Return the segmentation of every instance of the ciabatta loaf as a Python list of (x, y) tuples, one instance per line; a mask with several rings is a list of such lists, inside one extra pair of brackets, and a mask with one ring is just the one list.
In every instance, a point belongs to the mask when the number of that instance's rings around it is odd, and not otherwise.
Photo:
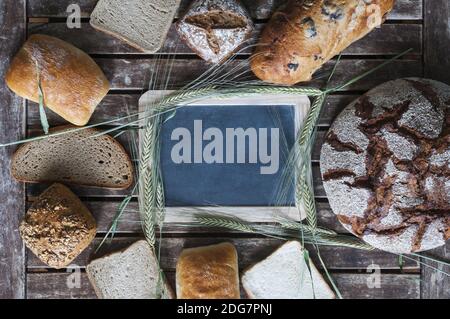
[[(140, 240), (130, 246), (126, 249), (91, 261), (87, 266), (86, 270), (89, 279), (94, 288), (98, 297), (102, 299), (173, 299), (174, 295), (165, 278), (160, 278), (160, 272), (157, 259), (153, 251), (145, 240)], [(161, 286), (157, 283), (162, 282)]]
[(238, 267), (238, 259), (235, 247), (230, 243), (221, 243), (221, 244), (183, 250), (178, 260), (176, 268), (176, 290), (178, 299), (240, 299)]
[(40, 195), (27, 212), (19, 228), (21, 236), (26, 246), (44, 263), (51, 267), (59, 269), (68, 266), (91, 242), (94, 238), (96, 233), (96, 223), (90, 212), (74, 193), (64, 185), (56, 183), (51, 186)]
[(39, 103), (39, 81), (42, 90), (45, 106), (49, 108), (69, 122), (79, 126), (85, 125), (89, 120), (96, 107), (109, 90), (109, 83), (102, 71), (94, 61), (87, 54), (70, 44), (59, 39), (45, 35), (35, 34), (28, 39), (14, 58), (6, 75), (6, 82), (9, 88), (18, 95), (34, 102)]
[(255, 299), (334, 299), (335, 295), (311, 261), (308, 269), (303, 252), (303, 248), (299, 242), (292, 241), (284, 244), (272, 254), (264, 260), (251, 267), (245, 271), (242, 277), (242, 283), (245, 290), (249, 297)]
[[(12, 174), (17, 180), (25, 182), (61, 182), (65, 183), (116, 189), (126, 189), (133, 183), (133, 168), (131, 160), (122, 146), (114, 139), (107, 135), (93, 137), (93, 135), (100, 134), (99, 130), (89, 128), (27, 143), (21, 146), (15, 153), (12, 160), (11, 169)], [(76, 129), (72, 125), (53, 128), (52, 133)]]
[(258, 45), (251, 62), (251, 67), (256, 76), (265, 81), (280, 84), (291, 85), (300, 82), (310, 80), (314, 72), (324, 64), (351, 44), (364, 36), (383, 22), (386, 14), (393, 8), (394, 0), (290, 0), (274, 13), (270, 21), (263, 31)]

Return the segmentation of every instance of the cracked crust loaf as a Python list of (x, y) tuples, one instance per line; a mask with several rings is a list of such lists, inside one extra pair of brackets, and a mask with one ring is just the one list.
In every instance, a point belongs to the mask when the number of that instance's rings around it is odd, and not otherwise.
[(273, 15), (263, 31), (251, 62), (251, 67), (256, 76), (262, 80), (278, 84), (292, 85), (296, 83), (311, 80), (313, 73), (329, 60), (353, 43), (383, 23), (386, 14), (392, 10), (395, 0), (290, 0), (280, 7)]
[(178, 260), (176, 268), (176, 290), (178, 299), (240, 299), (238, 260), (237, 253), (235, 247), (230, 243), (222, 243), (220, 244), (188, 249), (183, 250)]
[(51, 186), (39, 196), (27, 212), (19, 228), (21, 236), (26, 246), (44, 263), (51, 267), (58, 269), (66, 267), (89, 245), (94, 238), (96, 233), (96, 223), (90, 212), (72, 191), (61, 184), (56, 183)]
[(254, 29), (254, 25), (246, 9), (242, 6), (240, 2), (235, 0), (198, 0), (193, 2), (188, 10), (181, 20), (177, 24), (177, 31), (186, 44), (203, 59), (211, 63), (219, 63), (225, 60), (247, 40)]
[(38, 77), (38, 71), (44, 98), (44, 105), (72, 124), (80, 126), (86, 125), (96, 107), (108, 92), (110, 85), (103, 72), (90, 56), (72, 45), (57, 38), (45, 35), (36, 34), (30, 36), (14, 58), (6, 74), (6, 82), (9, 88), (18, 95), (39, 104)]
[(376, 248), (397, 253), (407, 253), (427, 250), (443, 245), (450, 235), (450, 86), (433, 80), (414, 78), (407, 78), (388, 82), (375, 88), (346, 107), (336, 119), (329, 131), (321, 151), (321, 172), (325, 190), (332, 209), (344, 227)]

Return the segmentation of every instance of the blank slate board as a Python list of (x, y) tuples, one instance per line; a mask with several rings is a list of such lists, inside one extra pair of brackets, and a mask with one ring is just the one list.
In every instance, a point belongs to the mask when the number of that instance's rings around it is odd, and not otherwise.
[[(277, 197), (289, 151), (294, 145), (296, 132), (295, 107), (291, 105), (198, 105), (191, 107), (180, 108), (175, 115), (163, 124), (161, 134), (161, 164), (165, 190), (166, 206), (175, 206), (290, 206), (294, 206), (294, 191), (292, 182), (282, 203), (278, 202)], [(263, 153), (271, 156), (272, 144), (272, 128), (278, 129), (278, 139), (274, 133), (275, 141), (278, 141), (278, 161), (276, 156), (272, 158), (273, 174), (261, 174), (261, 167), (271, 165), (262, 163), (258, 155), (256, 163), (250, 163), (249, 156), (250, 147), (248, 135), (245, 139), (245, 145), (234, 138), (234, 163), (227, 162), (227, 149), (226, 144), (231, 142), (226, 133), (227, 128), (233, 130), (237, 128), (250, 129), (257, 133), (258, 139), (267, 140), (267, 152)], [(223, 134), (221, 163), (208, 163), (200, 156), (194, 164), (194, 144), (197, 143), (197, 149), (201, 152), (211, 140), (202, 140), (203, 133), (209, 128), (218, 128)], [(186, 128), (190, 134), (190, 138), (187, 142), (186, 147), (190, 144), (190, 163), (175, 163), (171, 155), (173, 147), (183, 138), (177, 135), (175, 140), (171, 139), (172, 134), (179, 128)], [(241, 152), (245, 146), (245, 163), (237, 163), (238, 146)], [(197, 121), (197, 133), (194, 129), (194, 121)], [(259, 129), (267, 129), (267, 136)], [(258, 141), (258, 154), (260, 145)], [(201, 120), (201, 132), (199, 129)], [(186, 139), (187, 135), (182, 136)]]

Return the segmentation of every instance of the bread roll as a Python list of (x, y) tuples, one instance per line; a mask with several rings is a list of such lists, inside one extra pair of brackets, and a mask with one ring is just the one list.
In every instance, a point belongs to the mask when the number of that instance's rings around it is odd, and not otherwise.
[(176, 287), (178, 299), (240, 299), (238, 264), (238, 259), (235, 247), (229, 243), (221, 243), (221, 244), (189, 249), (185, 249), (179, 258), (176, 269)]
[(63, 185), (56, 183), (51, 186), (40, 195), (27, 212), (19, 228), (21, 236), (25, 244), (41, 261), (49, 266), (57, 269), (66, 267), (86, 248), (87, 248), (94, 238), (96, 233), (96, 223), (93, 217), (89, 211), (76, 195), (69, 189)]
[(277, 11), (273, 15), (270, 21), (263, 31), (257, 48), (252, 58), (251, 65), (252, 70), (258, 78), (272, 83), (290, 85), (304, 81), (309, 81), (316, 70), (355, 41), (361, 38), (383, 22), (386, 14), (393, 8), (394, 0), (290, 0)]
[(25, 43), (14, 58), (6, 75), (6, 82), (9, 88), (20, 96), (37, 103), (39, 102), (38, 79), (39, 75), (44, 98), (44, 105), (71, 123), (80, 126), (85, 125), (89, 120), (95, 108), (109, 90), (109, 84), (104, 74), (94, 61), (86, 54), (72, 45), (54, 37), (36, 34), (31, 36)]

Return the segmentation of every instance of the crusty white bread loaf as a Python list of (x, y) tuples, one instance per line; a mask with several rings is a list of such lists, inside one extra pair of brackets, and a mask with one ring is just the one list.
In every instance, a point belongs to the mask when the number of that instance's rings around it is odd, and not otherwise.
[(89, 120), (96, 107), (109, 90), (109, 83), (102, 71), (94, 61), (87, 54), (70, 44), (59, 39), (45, 35), (36, 34), (30, 36), (14, 58), (6, 74), (6, 82), (9, 88), (18, 95), (34, 102), (39, 103), (39, 92), (38, 85), (40, 80), (45, 105), (53, 111), (71, 123), (80, 126), (85, 125)]
[(40, 195), (27, 212), (19, 228), (21, 236), (26, 246), (44, 263), (51, 267), (59, 269), (67, 266), (91, 243), (95, 236), (96, 232), (96, 223), (90, 212), (74, 193), (64, 185), (56, 183), (51, 186)]
[[(88, 128), (27, 143), (18, 148), (12, 158), (11, 169), (12, 176), (22, 182), (57, 182), (116, 189), (126, 189), (133, 183), (133, 168), (131, 160), (122, 146), (114, 139), (107, 135), (92, 137), (102, 131), (96, 129)], [(51, 133), (74, 129), (74, 126), (63, 126), (52, 128)]]
[(309, 269), (304, 258), (303, 249), (300, 243), (296, 241), (291, 241), (286, 243), (265, 259), (245, 271), (242, 277), (242, 284), (249, 297), (255, 299), (334, 299), (335, 295), (311, 261)]
[(251, 67), (256, 76), (262, 80), (278, 84), (292, 85), (299, 82), (309, 81), (316, 70), (355, 41), (361, 38), (383, 22), (387, 13), (393, 8), (394, 0), (289, 0), (273, 14), (270, 21), (263, 31), (257, 47), (251, 61)]
[(91, 16), (90, 24), (95, 28), (118, 38), (132, 46), (144, 52), (153, 53), (159, 50), (162, 46), (173, 20), (181, 0), (99, 0)]
[(89, 279), (98, 297), (102, 299), (173, 299), (174, 295), (172, 290), (165, 279), (166, 278), (162, 278), (162, 286), (158, 285), (160, 273), (157, 259), (153, 251), (145, 240), (140, 240), (124, 250), (93, 260), (87, 266), (86, 271)]
[(223, 243), (215, 245), (186, 249), (182, 252), (178, 260), (176, 268), (176, 290), (178, 299), (240, 299), (238, 260), (236, 248), (230, 243)]

